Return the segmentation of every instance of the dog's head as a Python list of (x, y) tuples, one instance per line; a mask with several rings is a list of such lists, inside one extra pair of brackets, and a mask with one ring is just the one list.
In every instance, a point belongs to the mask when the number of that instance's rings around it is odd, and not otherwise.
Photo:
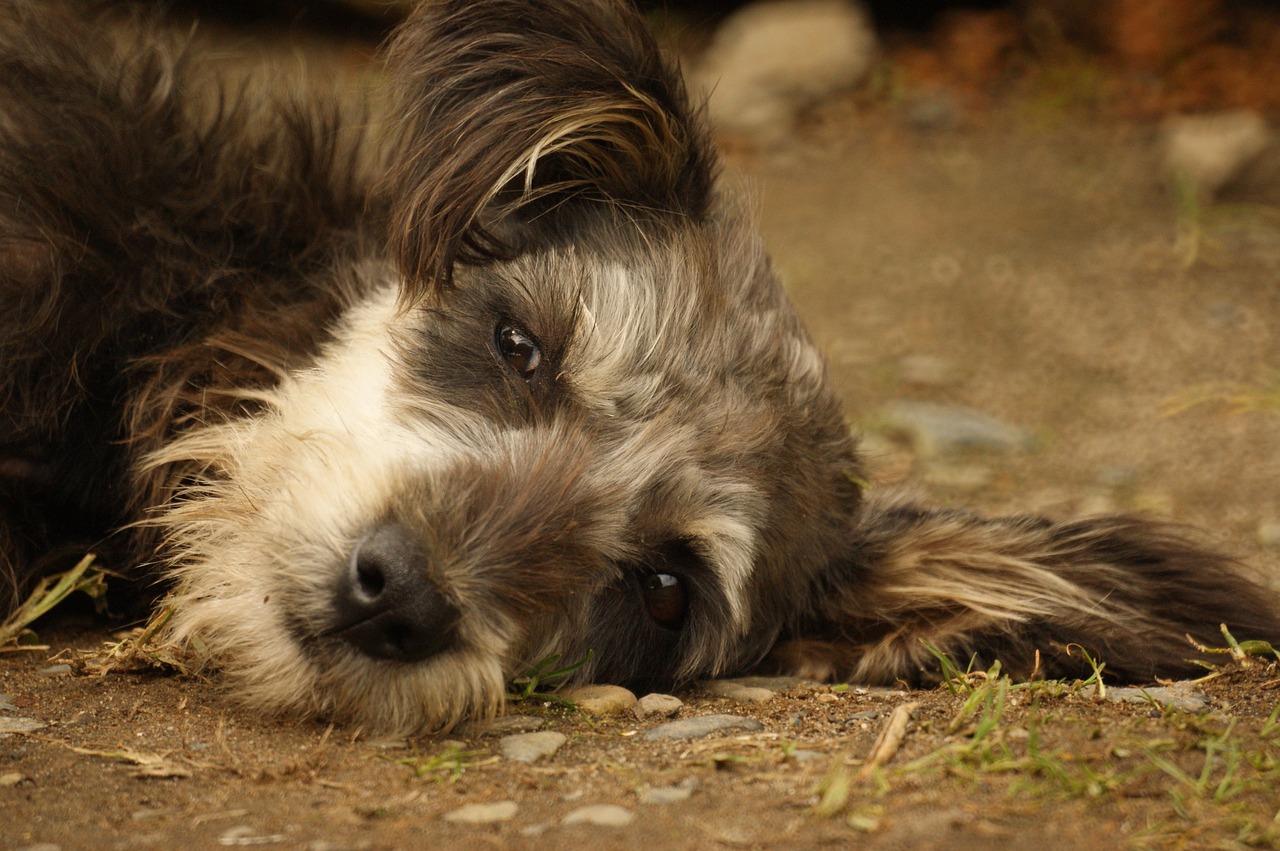
[(353, 718), (386, 729), (435, 729), (499, 707), (506, 681), (553, 653), (566, 663), (590, 656), (580, 678), (652, 687), (743, 668), (765, 655), (824, 567), (849, 551), (850, 522), (859, 498), (857, 461), (823, 364), (772, 271), (744, 205), (719, 182), (703, 119), (635, 13), (606, 0), (461, 0), (426, 5), (405, 27), (390, 51), (399, 92), (397, 139), (386, 184), (391, 209), (387, 255), (356, 271), (361, 291), (312, 368), (286, 375), (257, 415), (193, 430), (155, 460), (195, 462), (205, 473), (176, 499), (167, 519), (180, 561), (175, 630), (216, 654), (248, 699), (270, 707)]

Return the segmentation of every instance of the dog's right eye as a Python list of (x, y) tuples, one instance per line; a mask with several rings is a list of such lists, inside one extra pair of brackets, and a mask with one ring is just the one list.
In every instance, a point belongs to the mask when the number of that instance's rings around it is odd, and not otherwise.
[(667, 573), (653, 573), (642, 577), (642, 589), (646, 610), (650, 618), (661, 627), (671, 630), (677, 630), (683, 625), (688, 609), (688, 600), (683, 581), (678, 576)]
[(495, 342), (499, 353), (523, 380), (528, 381), (532, 378), (542, 361), (541, 349), (533, 336), (521, 328), (510, 324), (499, 324), (495, 331)]

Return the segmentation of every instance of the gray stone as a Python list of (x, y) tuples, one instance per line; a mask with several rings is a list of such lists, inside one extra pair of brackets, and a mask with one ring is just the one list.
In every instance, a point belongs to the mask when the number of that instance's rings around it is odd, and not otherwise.
[(6, 717), (0, 719), (0, 735), (15, 733), (25, 733), (34, 732), (45, 728), (47, 724), (35, 719), (20, 717)]
[(589, 685), (573, 689), (561, 695), (571, 701), (581, 710), (592, 716), (603, 716), (619, 714), (632, 708), (637, 702), (636, 696), (626, 688), (614, 685)]
[(633, 713), (637, 718), (642, 720), (647, 717), (653, 716), (662, 717), (672, 717), (683, 707), (684, 703), (674, 696), (657, 693), (651, 693), (639, 699), (632, 709)]
[(447, 813), (443, 816), (444, 820), (455, 823), (476, 824), (487, 824), (507, 821), (513, 818), (518, 810), (518, 805), (513, 801), (507, 800), (490, 803), (468, 804)]
[(512, 761), (530, 763), (555, 753), (567, 740), (563, 734), (553, 731), (542, 731), (506, 736), (500, 740), (499, 747), (503, 757)]
[(972, 450), (1006, 451), (1032, 449), (1035, 444), (1035, 437), (1030, 431), (1008, 424), (977, 410), (965, 406), (928, 402), (899, 401), (891, 403), (880, 410), (876, 417), (883, 430), (906, 437), (920, 455), (933, 456)]
[(508, 715), (495, 718), (467, 722), (456, 728), (454, 732), (458, 735), (468, 738), (499, 735), (506, 735), (539, 730), (546, 724), (546, 720), (537, 716), (519, 715)]
[(748, 686), (730, 680), (703, 682), (703, 687), (710, 695), (741, 703), (762, 703), (771, 700), (776, 696), (775, 692), (767, 688), (756, 686)]
[(864, 9), (849, 0), (764, 0), (739, 8), (718, 28), (693, 77), (694, 87), (709, 95), (708, 109), (716, 126), (768, 141), (778, 140), (789, 131), (800, 112), (856, 85), (866, 75), (875, 57), (876, 38)]
[(683, 802), (691, 797), (698, 784), (697, 778), (691, 777), (677, 784), (669, 786), (646, 788), (639, 793), (639, 799), (642, 804), (653, 805), (662, 805)]
[(645, 732), (642, 737), (645, 741), (680, 740), (701, 738), (714, 734), (734, 731), (751, 732), (763, 729), (763, 725), (753, 719), (727, 714), (716, 714), (678, 720), (657, 726)]
[(1161, 707), (1172, 708), (1187, 712), (1196, 713), (1207, 711), (1210, 707), (1209, 701), (1202, 691), (1184, 685), (1152, 686), (1143, 688), (1121, 687), (1107, 687), (1106, 698), (1116, 702), (1147, 704), (1154, 702)]
[(635, 813), (621, 806), (608, 804), (596, 804), (578, 808), (566, 815), (562, 821), (563, 825), (572, 825), (585, 824), (604, 827), (625, 827), (631, 824), (635, 818)]

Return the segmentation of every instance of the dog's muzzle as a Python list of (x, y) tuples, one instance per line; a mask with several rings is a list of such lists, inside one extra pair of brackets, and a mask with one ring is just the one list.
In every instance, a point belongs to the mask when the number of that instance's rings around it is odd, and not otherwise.
[(334, 627), (326, 633), (345, 642), (354, 649), (369, 657), (407, 663), (423, 661), (445, 651), (454, 644), (459, 613), (443, 596), (429, 577), (429, 555), (417, 536), (399, 523), (386, 523), (366, 535), (354, 547), (345, 573), (337, 584), (333, 600)]

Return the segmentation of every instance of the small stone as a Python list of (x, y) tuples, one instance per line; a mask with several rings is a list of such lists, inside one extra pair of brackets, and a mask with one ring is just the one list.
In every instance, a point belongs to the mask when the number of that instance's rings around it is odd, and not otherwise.
[(43, 729), (48, 725), (35, 719), (20, 717), (7, 717), (5, 718), (0, 718), (0, 735), (15, 733), (25, 733), (34, 732)]
[(618, 805), (602, 804), (581, 807), (572, 811), (563, 818), (562, 824), (569, 825), (585, 824), (604, 827), (626, 827), (634, 821), (636, 815), (631, 811)]
[(726, 733), (732, 731), (752, 732), (763, 729), (763, 725), (753, 719), (727, 714), (716, 714), (678, 720), (666, 723), (650, 729), (643, 734), (642, 738), (647, 741), (680, 740), (701, 738), (717, 733)]
[(288, 837), (284, 834), (262, 834), (252, 827), (245, 825), (240, 825), (228, 829), (221, 834), (217, 841), (219, 845), (232, 847), (245, 846), (255, 846), (279, 844), (288, 841)]
[(1205, 694), (1189, 686), (1176, 684), (1172, 686), (1153, 686), (1142, 688), (1120, 687), (1107, 687), (1106, 698), (1116, 702), (1147, 704), (1154, 702), (1164, 708), (1174, 708), (1185, 712), (1196, 713), (1207, 711), (1211, 706)]
[(858, 84), (872, 65), (877, 40), (865, 10), (849, 0), (765, 0), (741, 7), (720, 25), (693, 76), (695, 87), (707, 92), (710, 117), (719, 127), (772, 142), (789, 132), (796, 117), (804, 110)]
[(447, 813), (443, 816), (444, 820), (455, 823), (476, 824), (488, 824), (507, 821), (513, 818), (519, 809), (515, 801), (506, 800), (492, 803), (479, 803), (466, 805)]
[(457, 735), (467, 738), (474, 738), (498, 735), (506, 735), (539, 730), (546, 724), (546, 720), (537, 716), (521, 715), (508, 715), (495, 718), (470, 721), (458, 726), (454, 731)]
[(637, 697), (628, 689), (614, 685), (589, 685), (573, 689), (563, 694), (566, 699), (570, 700), (581, 710), (592, 716), (603, 716), (621, 714), (637, 704)]
[(683, 702), (674, 696), (658, 693), (651, 693), (639, 699), (632, 709), (634, 715), (641, 720), (650, 716), (664, 717), (668, 718), (673, 716), (684, 706)]
[(907, 438), (920, 455), (933, 456), (972, 450), (1008, 451), (1032, 449), (1036, 443), (1032, 432), (1003, 422), (982, 412), (965, 406), (928, 402), (899, 401), (891, 403), (880, 410), (877, 419), (884, 430)]
[(44, 676), (59, 676), (71, 673), (71, 665), (63, 663), (46, 667), (37, 671), (37, 675)]
[(899, 377), (902, 381), (924, 387), (946, 387), (955, 381), (955, 368), (949, 360), (935, 356), (919, 354), (905, 356), (899, 362), (898, 369)]
[(1166, 168), (1174, 180), (1188, 185), (1204, 198), (1210, 198), (1239, 175), (1270, 143), (1271, 135), (1265, 119), (1257, 113), (1245, 110), (1209, 114), (1171, 117), (1165, 124)]
[(553, 731), (542, 731), (506, 736), (500, 740), (499, 747), (503, 757), (511, 761), (531, 763), (555, 753), (567, 740), (563, 734)]
[(0, 774), (0, 788), (17, 786), (27, 779), (21, 772), (7, 772)]
[(697, 778), (690, 777), (678, 784), (669, 786), (647, 788), (640, 792), (639, 797), (640, 803), (650, 805), (662, 805), (683, 802), (691, 797), (698, 784)]
[(746, 686), (731, 680), (704, 682), (703, 687), (710, 695), (741, 703), (762, 703), (771, 700), (776, 696), (775, 692), (769, 689), (760, 687)]

